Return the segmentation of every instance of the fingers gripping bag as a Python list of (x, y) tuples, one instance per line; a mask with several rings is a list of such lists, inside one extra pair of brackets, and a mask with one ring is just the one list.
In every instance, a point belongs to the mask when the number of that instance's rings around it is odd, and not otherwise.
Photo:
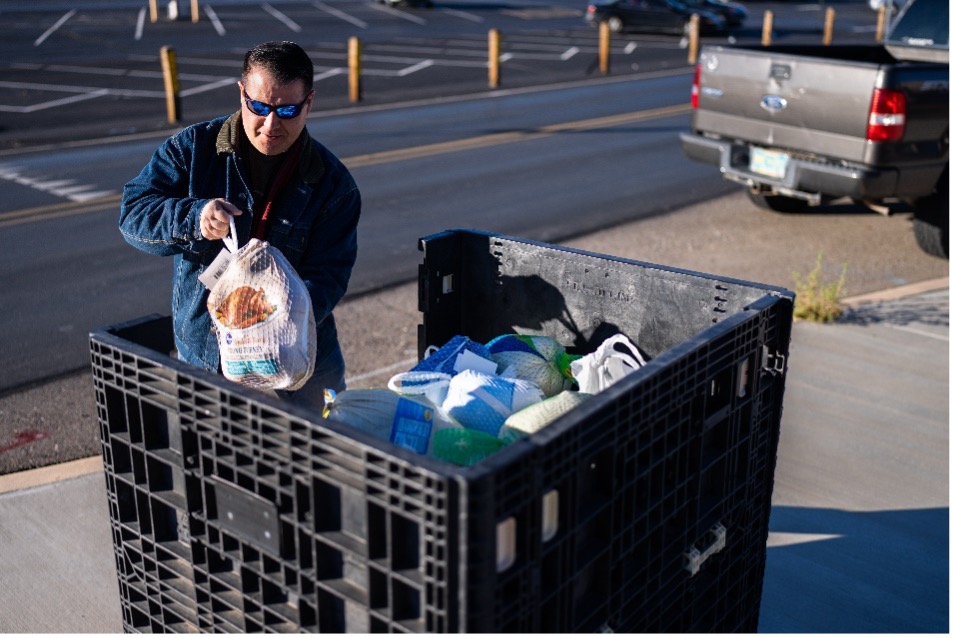
[(230, 262), (211, 287), (207, 306), (217, 333), (223, 374), (227, 378), (247, 386), (262, 389), (297, 390), (313, 375), (316, 358), (316, 327), (310, 295), (303, 281), (280, 251), (266, 242), (252, 238), (241, 250), (237, 249), (234, 221), (231, 221), (231, 237), (225, 238), (226, 246), (231, 253)]

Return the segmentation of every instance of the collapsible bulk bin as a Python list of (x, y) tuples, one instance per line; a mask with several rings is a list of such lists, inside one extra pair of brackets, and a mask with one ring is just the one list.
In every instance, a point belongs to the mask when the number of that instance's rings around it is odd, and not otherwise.
[(571, 352), (590, 352), (615, 332), (623, 332), (651, 358), (647, 365), (534, 434), (470, 468), (460, 468), (405, 450), (173, 359), (171, 318), (154, 316), (93, 331), (91, 349), (124, 625), (128, 631), (485, 632), (594, 632), (757, 631), (794, 295), (786, 290), (470, 230), (452, 230), (421, 239), (419, 352), (461, 333), (481, 342), (512, 332), (553, 336)]

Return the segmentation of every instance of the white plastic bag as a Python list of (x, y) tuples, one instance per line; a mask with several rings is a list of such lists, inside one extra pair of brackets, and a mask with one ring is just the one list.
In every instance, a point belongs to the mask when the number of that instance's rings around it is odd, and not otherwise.
[(230, 237), (226, 239), (226, 245), (232, 254), (230, 263), (211, 288), (207, 306), (217, 333), (223, 374), (227, 378), (247, 386), (263, 389), (295, 390), (303, 386), (313, 373), (316, 359), (316, 326), (309, 292), (304, 283), (281, 252), (267, 242), (254, 239), (237, 251), (235, 228), (232, 220)]
[(580, 392), (591, 394), (597, 393), (607, 388), (625, 376), (645, 365), (645, 361), (636, 346), (624, 334), (616, 334), (603, 342), (594, 352), (574, 361), (570, 365), (571, 371), (579, 387)]
[(436, 406), (442, 406), (446, 398), (452, 375), (447, 373), (434, 371), (409, 371), (394, 375), (388, 382), (388, 389), (401, 395), (408, 396), (423, 396)]

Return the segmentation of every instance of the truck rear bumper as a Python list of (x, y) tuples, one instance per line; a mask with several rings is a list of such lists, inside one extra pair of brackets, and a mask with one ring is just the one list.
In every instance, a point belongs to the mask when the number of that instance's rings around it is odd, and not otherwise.
[(767, 188), (780, 194), (801, 198), (817, 203), (822, 195), (830, 197), (849, 197), (860, 200), (874, 200), (895, 195), (897, 191), (899, 173), (896, 169), (855, 166), (849, 167), (822, 161), (813, 161), (788, 157), (783, 177), (773, 177), (754, 172), (750, 168), (751, 148), (745, 144), (735, 144), (728, 141), (711, 139), (691, 132), (681, 132), (680, 137), (683, 153), (690, 159), (719, 167), (725, 178), (752, 187)]

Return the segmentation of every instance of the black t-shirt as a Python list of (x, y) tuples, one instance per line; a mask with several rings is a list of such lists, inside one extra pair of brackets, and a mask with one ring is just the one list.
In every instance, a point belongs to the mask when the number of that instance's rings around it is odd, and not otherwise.
[(249, 185), (253, 197), (255, 214), (260, 214), (265, 204), (272, 181), (286, 156), (287, 152), (278, 155), (270, 156), (261, 153), (252, 145), (243, 132), (241, 136), (242, 144), (242, 156), (249, 179)]

